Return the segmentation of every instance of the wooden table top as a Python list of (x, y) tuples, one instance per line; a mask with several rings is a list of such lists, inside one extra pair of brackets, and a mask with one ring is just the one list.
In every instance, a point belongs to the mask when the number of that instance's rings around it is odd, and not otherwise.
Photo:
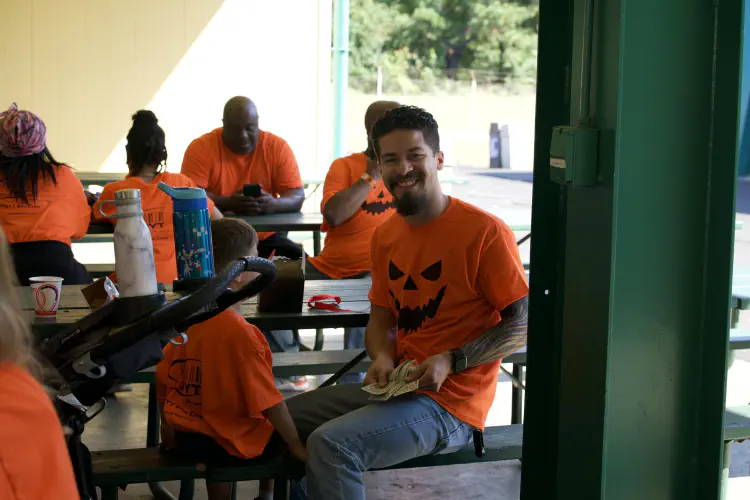
[[(257, 298), (252, 298), (241, 305), (242, 314), (248, 321), (262, 329), (276, 330), (351, 327), (365, 327), (369, 316), (370, 303), (368, 297), (370, 286), (370, 278), (352, 280), (310, 280), (305, 283), (304, 302), (300, 313), (271, 313), (258, 311)], [(30, 289), (23, 286), (21, 296), (22, 304), (36, 334), (45, 337), (69, 327), (91, 312), (80, 290), (84, 286), (76, 285), (63, 286), (61, 305), (55, 318), (35, 318)], [(308, 298), (324, 293), (342, 297), (341, 309), (348, 312), (338, 312), (310, 309), (307, 305)], [(174, 300), (176, 295), (168, 291), (168, 299)]]

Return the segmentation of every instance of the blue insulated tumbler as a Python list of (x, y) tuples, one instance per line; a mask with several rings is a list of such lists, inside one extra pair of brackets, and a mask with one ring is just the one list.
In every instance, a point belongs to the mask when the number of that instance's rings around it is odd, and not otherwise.
[(174, 188), (160, 181), (159, 188), (170, 196), (173, 201), (174, 242), (178, 276), (178, 280), (196, 280), (214, 277), (214, 265), (211, 234), (210, 215), (208, 209), (207, 195), (204, 189), (196, 188)]

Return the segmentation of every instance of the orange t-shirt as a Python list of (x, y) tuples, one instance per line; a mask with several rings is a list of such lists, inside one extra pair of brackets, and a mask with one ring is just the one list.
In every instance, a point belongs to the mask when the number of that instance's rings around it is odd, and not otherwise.
[(49, 398), (41, 386), (23, 369), (11, 363), (2, 363), (0, 367), (0, 461), (0, 497), (4, 500), (44, 500), (49, 499), (78, 500), (79, 496), (72, 467), (60, 422)]
[[(141, 193), (141, 204), (144, 214), (144, 220), (149, 228), (152, 238), (157, 281), (167, 284), (171, 283), (178, 277), (174, 241), (173, 206), (171, 197), (158, 188), (159, 182), (163, 182), (173, 187), (198, 187), (189, 177), (181, 174), (164, 172), (159, 174), (149, 183), (137, 177), (128, 177), (123, 180), (112, 183), (106, 185), (94, 207), (93, 213), (96, 219), (109, 221), (116, 225), (117, 219), (103, 217), (98, 210), (103, 200), (114, 200), (115, 191), (126, 189), (139, 189)], [(104, 209), (105, 214), (114, 213), (114, 206), (110, 204), (105, 204)], [(208, 207), (209, 213), (213, 212), (214, 204), (212, 200), (208, 199)]]
[[(399, 361), (412, 360), (421, 363), (428, 357), (448, 351), (472, 341), (500, 321), (500, 311), (512, 303), (528, 295), (528, 285), (513, 233), (505, 223), (493, 216), (459, 200), (451, 198), (448, 207), (438, 218), (424, 225), (410, 226), (403, 217), (396, 214), (376, 229), (372, 239), (372, 286), (369, 297), (373, 305), (391, 309), (398, 319), (397, 346)], [(438, 392), (422, 391), (457, 418), (477, 428), (483, 428), (494, 397), (500, 360), (450, 375)]]
[[(260, 130), (257, 146), (250, 154), (238, 155), (229, 150), (223, 143), (222, 128), (217, 128), (191, 142), (184, 154), (181, 172), (194, 180), (198, 186), (204, 187), (207, 191), (217, 196), (230, 196), (241, 190), (245, 184), (259, 184), (263, 190), (275, 197), (288, 190), (303, 187), (302, 181), (296, 159), (289, 145), (281, 138), (269, 132)], [(258, 233), (261, 240), (268, 238), (272, 233)]]
[(58, 241), (70, 245), (72, 240), (81, 239), (88, 230), (91, 212), (81, 183), (69, 167), (63, 165), (55, 167), (56, 186), (49, 177), (39, 180), (37, 198), (32, 198), (30, 188), (28, 192), (29, 203), (25, 204), (10, 194), (4, 179), (0, 179), (0, 224), (11, 243), (42, 241)]
[(234, 311), (227, 310), (214, 317), (187, 330), (188, 342), (180, 347), (168, 343), (164, 350), (164, 359), (156, 366), (157, 398), (162, 405), (167, 423), (180, 431), (201, 433), (212, 438), (229, 453), (240, 458), (254, 458), (262, 454), (274, 430), (272, 425), (261, 413), (283, 401), (283, 397), (276, 387), (272, 370), (272, 353), (262, 333)]
[[(336, 227), (330, 227), (327, 222), (322, 223), (321, 230), (327, 233), (324, 247), (320, 255), (309, 259), (316, 268), (332, 278), (345, 278), (370, 270), (370, 241), (375, 228), (389, 218), (395, 211), (395, 205), (391, 195), (381, 179), (368, 194), (366, 200), (350, 219)], [(325, 179), (321, 212), (333, 196), (339, 192), (349, 188), (360, 179), (367, 167), (367, 156), (362, 152), (334, 160)]]

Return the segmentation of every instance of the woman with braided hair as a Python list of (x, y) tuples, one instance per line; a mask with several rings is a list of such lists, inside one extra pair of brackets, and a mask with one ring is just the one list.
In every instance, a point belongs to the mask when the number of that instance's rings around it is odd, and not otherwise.
[[(165, 171), (167, 156), (164, 130), (159, 126), (157, 116), (150, 110), (140, 110), (132, 116), (133, 123), (127, 135), (126, 152), (129, 175), (123, 180), (108, 184), (104, 189), (94, 207), (94, 218), (104, 219), (116, 224), (116, 219), (103, 217), (99, 211), (99, 206), (106, 200), (113, 200), (116, 191), (124, 189), (139, 189), (141, 193), (141, 201), (145, 221), (149, 228), (152, 237), (157, 280), (167, 285), (177, 278), (177, 273), (173, 231), (172, 204), (171, 198), (157, 187), (159, 183), (163, 182), (173, 187), (198, 187), (189, 177), (178, 173), (170, 173)], [(211, 218), (220, 218), (221, 214), (210, 199), (208, 201)], [(110, 210), (105, 206), (105, 211)]]
[(81, 183), (69, 167), (55, 160), (46, 145), (46, 126), (38, 116), (30, 111), (21, 110), (13, 103), (6, 112), (0, 113), (0, 223), (11, 245), (17, 279), (21, 285), (28, 285), (30, 277), (44, 275), (58, 276), (64, 279), (65, 284), (89, 284), (91, 280), (84, 266), (74, 259), (70, 241), (82, 238), (87, 232), (90, 220), (90, 207)]

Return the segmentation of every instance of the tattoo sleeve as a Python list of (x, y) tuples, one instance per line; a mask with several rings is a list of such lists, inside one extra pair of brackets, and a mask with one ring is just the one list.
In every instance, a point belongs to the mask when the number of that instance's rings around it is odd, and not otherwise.
[(501, 359), (526, 346), (527, 342), (528, 308), (528, 297), (524, 297), (508, 306), (501, 311), (501, 321), (495, 326), (486, 331), (475, 340), (464, 345), (461, 349), (467, 358), (469, 368)]

